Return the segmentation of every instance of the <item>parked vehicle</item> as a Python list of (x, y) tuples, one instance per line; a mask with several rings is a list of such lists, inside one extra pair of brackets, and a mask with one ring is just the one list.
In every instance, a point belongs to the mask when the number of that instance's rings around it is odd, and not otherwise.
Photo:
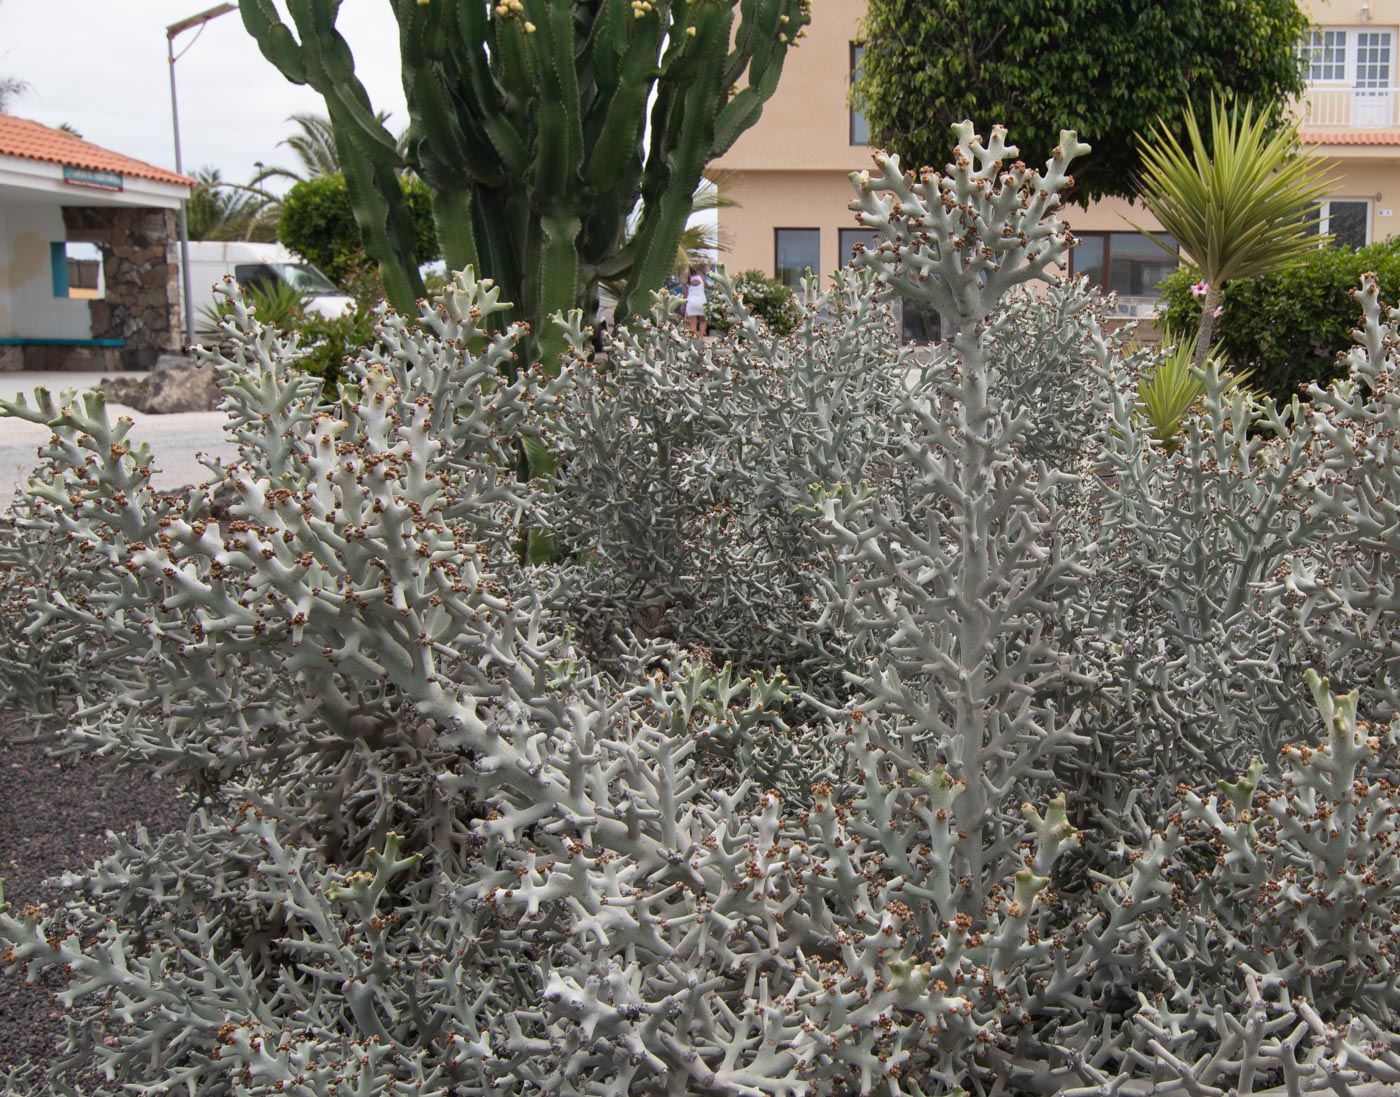
[(353, 311), (355, 302), (317, 268), (299, 258), (282, 245), (245, 242), (191, 241), (189, 254), (192, 294), (197, 327), (201, 330), (211, 330), (209, 319), (215, 305), (214, 286), (226, 276), (231, 276), (246, 289), (287, 285), (303, 294), (305, 308), (327, 318), (335, 318)]

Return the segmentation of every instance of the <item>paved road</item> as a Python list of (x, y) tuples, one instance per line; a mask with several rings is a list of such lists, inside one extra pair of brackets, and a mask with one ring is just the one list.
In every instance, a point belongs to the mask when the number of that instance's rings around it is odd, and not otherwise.
[[(156, 471), (152, 479), (156, 487), (169, 488), (205, 481), (209, 472), (194, 459), (197, 452), (208, 452), (226, 459), (233, 457), (234, 447), (223, 438), (224, 415), (220, 412), (199, 412), (162, 415), (145, 415), (119, 405), (112, 405), (114, 415), (127, 414), (134, 420), (131, 438), (148, 443), (155, 457)], [(49, 437), (48, 428), (0, 415), (0, 510), (6, 509), (38, 463), (37, 450)], [(95, 386), (102, 373), (0, 373), (0, 397), (11, 401), (22, 392), (32, 405), (33, 389), (41, 386), (55, 392), (68, 388), (87, 389)]]

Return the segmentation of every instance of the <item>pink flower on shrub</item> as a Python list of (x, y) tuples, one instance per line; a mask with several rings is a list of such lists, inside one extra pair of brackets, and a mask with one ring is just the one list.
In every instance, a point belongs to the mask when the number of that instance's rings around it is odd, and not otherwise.
[(1192, 285), (1191, 289), (1192, 295), (1199, 298), (1205, 296), (1209, 289), (1208, 283), (1201, 281)]
[(1213, 316), (1217, 318), (1223, 314), (1223, 306), (1217, 306), (1213, 312)]

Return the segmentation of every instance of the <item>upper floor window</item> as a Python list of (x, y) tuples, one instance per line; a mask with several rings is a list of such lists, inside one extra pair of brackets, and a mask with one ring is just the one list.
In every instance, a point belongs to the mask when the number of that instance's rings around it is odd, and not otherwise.
[[(869, 128), (867, 119), (853, 104), (849, 111), (849, 144), (854, 145), (869, 145)], [(857, 43), (850, 43), (850, 85), (853, 89), (860, 75), (860, 66), (863, 58), (864, 46)]]
[(1370, 30), (1355, 28), (1314, 28), (1299, 49), (1310, 83), (1337, 83), (1363, 89), (1383, 89), (1391, 87), (1394, 50), (1394, 32), (1388, 29)]
[(1341, 81), (1346, 78), (1346, 31), (1313, 29), (1301, 48), (1302, 58), (1307, 68), (1307, 79), (1312, 82), (1324, 82)]

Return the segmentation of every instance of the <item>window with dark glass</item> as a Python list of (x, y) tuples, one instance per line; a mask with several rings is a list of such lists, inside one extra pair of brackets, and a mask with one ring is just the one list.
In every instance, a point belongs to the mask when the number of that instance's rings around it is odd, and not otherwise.
[(821, 268), (820, 249), (820, 230), (812, 228), (777, 228), (775, 232), (775, 277), (784, 284), (800, 290), (803, 277), (809, 272), (819, 272)]
[(1370, 204), (1368, 200), (1354, 200), (1339, 199), (1326, 201), (1317, 206), (1310, 206), (1302, 229), (1307, 235), (1331, 234), (1331, 246), (1354, 250), (1364, 247), (1369, 242)]
[[(1160, 297), (1159, 283), (1178, 267), (1178, 259), (1138, 232), (1085, 232), (1078, 234), (1079, 244), (1071, 253), (1071, 273), (1086, 276), (1090, 282), (1122, 297)], [(1159, 233), (1153, 236), (1174, 249), (1176, 242), (1169, 234)]]
[(866, 250), (873, 250), (879, 243), (882, 237), (880, 233), (874, 230), (855, 228), (841, 228), (839, 232), (839, 240), (840, 258), (843, 264), (847, 264), (851, 262), (854, 256), (857, 245), (863, 245)]
[(1326, 203), (1324, 231), (1332, 234), (1334, 246), (1357, 250), (1368, 243), (1370, 211), (1368, 201), (1333, 200)]
[[(854, 145), (869, 145), (869, 130), (867, 118), (852, 104), (849, 111), (849, 144)], [(850, 43), (850, 86), (853, 90), (860, 74), (860, 67), (865, 47), (857, 43)]]

